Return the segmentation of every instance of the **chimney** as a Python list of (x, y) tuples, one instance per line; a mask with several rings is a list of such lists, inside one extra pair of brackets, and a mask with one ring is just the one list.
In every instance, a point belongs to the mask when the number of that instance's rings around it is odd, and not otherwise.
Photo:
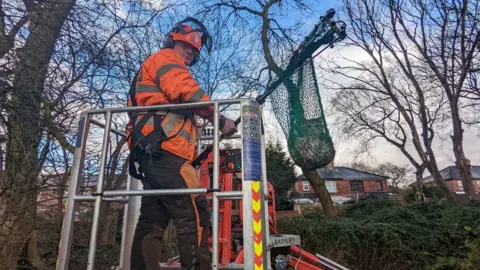
[(327, 166), (328, 169), (333, 170), (334, 170), (334, 160), (332, 160)]

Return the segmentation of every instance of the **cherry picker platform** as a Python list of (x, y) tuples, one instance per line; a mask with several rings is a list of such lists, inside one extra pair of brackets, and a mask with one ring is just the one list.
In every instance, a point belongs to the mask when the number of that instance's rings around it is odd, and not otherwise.
[[(254, 99), (238, 99), (184, 104), (115, 108), (84, 111), (81, 116), (62, 231), (57, 262), (57, 269), (68, 270), (73, 238), (74, 220), (78, 202), (94, 202), (94, 210), (88, 256), (88, 270), (94, 270), (101, 204), (105, 201), (125, 202), (124, 218), (119, 263), (117, 269), (126, 270), (130, 269), (130, 250), (140, 207), (141, 196), (164, 196), (184, 194), (206, 194), (211, 211), (209, 242), (212, 255), (212, 269), (246, 269), (250, 270), (265, 269), (338, 269), (345, 270), (346, 268), (317, 254), (313, 255), (301, 248), (300, 235), (278, 234), (276, 230), (275, 199), (274, 188), (267, 180), (264, 138), (262, 126), (262, 115), (260, 106)], [(188, 109), (206, 106), (215, 106), (215, 116), (211, 134), (199, 133), (197, 147), (199, 153), (208, 140), (213, 144), (213, 151), (198, 169), (198, 174), (203, 184), (202, 188), (188, 189), (142, 190), (140, 181), (128, 176), (126, 190), (104, 190), (104, 184), (110, 133), (125, 136), (123, 132), (112, 129), (112, 118), (114, 114), (152, 110), (167, 110)], [(79, 194), (79, 186), (83, 177), (86, 142), (91, 124), (104, 128), (97, 192), (90, 195)], [(240, 147), (235, 149), (220, 150), (219, 119), (218, 114), (220, 106), (236, 104), (240, 106), (240, 134), (230, 138), (240, 140)], [(181, 269), (177, 258), (173, 258), (161, 264), (161, 269)], [(104, 124), (94, 121), (91, 116), (104, 114), (106, 119)]]

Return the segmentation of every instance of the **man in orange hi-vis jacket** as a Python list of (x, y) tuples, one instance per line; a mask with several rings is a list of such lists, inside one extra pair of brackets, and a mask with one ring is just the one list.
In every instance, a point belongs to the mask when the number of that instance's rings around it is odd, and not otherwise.
[[(202, 187), (195, 171), (191, 164), (195, 157), (196, 127), (196, 115), (213, 122), (214, 113), (213, 106), (189, 110), (177, 110), (134, 113), (129, 114), (130, 120), (127, 131), (130, 154), (130, 164), (129, 171), (132, 176), (142, 181), (145, 190), (152, 189), (177, 189)], [(167, 196), (142, 196), (141, 211), (134, 237), (131, 253), (131, 269), (159, 269), (163, 234), (171, 218), (176, 228), (180, 255), (181, 269), (211, 269), (210, 253), (208, 249), (207, 237), (209, 220), (205, 196), (201, 195), (171, 195)], [(129, 95), (128, 106), (142, 106), (210, 101), (209, 96), (202, 90), (187, 68), (197, 62), (202, 44), (210, 51), (211, 47), (211, 39), (205, 27), (196, 19), (188, 18), (175, 26), (166, 37), (163, 48), (149, 57), (142, 65), (134, 80)], [(237, 130), (233, 121), (220, 115), (220, 132), (226, 136), (232, 136)], [(200, 28), (194, 28), (187, 24), (190, 21)]]

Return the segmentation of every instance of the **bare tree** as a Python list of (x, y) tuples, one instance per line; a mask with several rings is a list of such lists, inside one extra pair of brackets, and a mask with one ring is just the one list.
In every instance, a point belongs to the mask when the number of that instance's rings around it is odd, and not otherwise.
[[(461, 115), (461, 95), (469, 88), (465, 86), (467, 77), (473, 66), (474, 60), (478, 53), (478, 47), (480, 43), (480, 20), (479, 13), (480, 5), (478, 1), (453, 1), (414, 1), (410, 7), (406, 7), (399, 3), (390, 3), (389, 7), (392, 18), (399, 26), (399, 31), (403, 32), (405, 37), (411, 42), (419, 55), (420, 61), (427, 65), (429, 69), (426, 74), (433, 76), (440, 84), (442, 89), (447, 95), (453, 132), (451, 136), (453, 149), (457, 166), (460, 170), (465, 191), (471, 199), (480, 200), (480, 195), (476, 193), (472, 182), (470, 161), (465, 155), (463, 148), (463, 128)], [(412, 28), (418, 29), (417, 33)], [(430, 30), (432, 26), (435, 31)]]
[[(284, 71), (282, 66), (286, 63), (293, 52), (302, 40), (298, 35), (298, 30), (302, 22), (294, 22), (288, 26), (282, 26), (277, 18), (284, 8), (292, 6), (304, 14), (311, 12), (311, 8), (303, 1), (299, 0), (291, 1), (279, 1), (275, 0), (259, 1), (253, 1), (243, 4), (232, 1), (225, 1), (207, 1), (203, 2), (204, 8), (201, 14), (210, 14), (215, 13), (219, 10), (227, 12), (228, 16), (232, 16), (235, 21), (243, 23), (248, 26), (250, 23), (252, 28), (257, 36), (256, 42), (253, 43), (260, 52), (264, 59), (266, 68), (268, 71), (268, 77), (261, 75), (265, 68), (257, 68), (259, 75), (258, 79), (267, 79), (267, 84), (271, 81), (274, 75), (281, 75)], [(333, 205), (333, 202), (326, 188), (325, 181), (318, 174), (315, 170), (308, 170), (302, 169), (304, 174), (308, 179), (321, 202), (326, 215), (331, 217), (336, 216), (337, 212)]]
[(480, 108), (480, 48), (480, 44), (477, 44), (477, 48), (473, 53), (471, 66), (468, 72), (467, 71), (466, 83), (460, 95), (462, 102), (460, 109), (462, 110), (462, 119), (467, 126), (472, 126), (477, 127), (480, 123), (480, 118), (479, 120), (476, 113)]
[[(0, 1), (0, 133), (6, 133), (7, 150), (6, 171), (0, 175), (0, 224), (2, 233), (0, 237), (0, 264), (7, 268), (14, 268), (23, 248), (35, 248), (34, 230), (37, 192), (42, 189), (56, 188), (60, 211), (69, 173), (79, 114), (82, 110), (112, 106), (124, 106), (129, 85), (141, 62), (160, 47), (165, 33), (172, 27), (174, 19), (158, 18), (164, 11), (182, 4), (177, 2), (173, 5), (167, 1), (154, 5), (145, 1), (131, 0), (122, 2), (108, 1), (92, 2), (62, 1), (38, 2), (25, 0), (21, 1)], [(220, 38), (214, 38), (216, 51), (213, 56), (202, 59), (195, 73), (209, 94), (245, 95), (250, 90), (257, 91), (260, 87), (254, 57), (249, 57), (252, 45), (243, 42), (250, 33), (235, 30), (223, 33), (221, 20), (216, 20), (217, 26), (213, 34)], [(112, 140), (106, 178), (105, 189), (116, 189), (126, 172), (125, 140)], [(99, 164), (98, 148), (87, 151), (92, 164)], [(119, 117), (113, 121), (119, 130), (125, 127), (125, 118)], [(44, 267), (36, 258), (30, 257), (31, 262), (39, 269)], [(109, 228), (107, 224), (99, 237), (104, 240)], [(111, 223), (110, 214), (103, 215), (106, 224)], [(57, 182), (48, 182), (50, 176), (59, 178)], [(110, 205), (104, 203), (103, 212), (109, 211)], [(175, 9), (175, 14), (180, 14), (180, 9)]]
[(36, 209), (35, 205), (36, 197), (36, 181), (40, 170), (38, 163), (37, 150), (39, 146), (42, 133), (41, 117), (42, 105), (42, 89), (47, 72), (47, 67), (57, 38), (66, 19), (74, 4), (73, 0), (58, 3), (50, 2), (44, 5), (36, 4), (32, 1), (25, 1), (26, 15), (29, 21), (28, 28), (30, 34), (18, 55), (18, 62), (12, 70), (13, 76), (13, 82), (9, 87), (11, 91), (11, 96), (9, 101), (7, 133), (8, 139), (5, 175), (2, 179), (2, 208), (0, 212), (0, 223), (2, 234), (1, 239), (2, 249), (0, 253), (0, 262), (8, 268), (16, 268), (16, 261), (23, 248), (26, 239), (32, 237)]
[(7, 150), (5, 171), (0, 178), (0, 224), (2, 233), (0, 237), (0, 264), (7, 269), (15, 268), (22, 250), (28, 250), (29, 261), (40, 269), (45, 268), (29, 250), (35, 250), (35, 223), (37, 195), (43, 181), (37, 181), (41, 172), (49, 172), (44, 166), (54, 156), (60, 156), (59, 145), (68, 152), (73, 150), (75, 122), (79, 111), (89, 108), (101, 107), (115, 102), (115, 94), (123, 85), (119, 83), (122, 67), (114, 58), (118, 37), (124, 34), (132, 34), (129, 30), (149, 27), (152, 21), (167, 5), (158, 9), (153, 9), (133, 0), (123, 10), (111, 2), (93, 3), (72, 0), (39, 2), (25, 0), (22, 2), (0, 1), (0, 74), (0, 103), (0, 126), (7, 134)]
[[(467, 78), (467, 82), (468, 89), (461, 95), (463, 103), (461, 107), (463, 112), (462, 117), (463, 122), (468, 126), (476, 126), (477, 128), (480, 123), (480, 119), (477, 117), (477, 113), (480, 109), (480, 69), (472, 69), (469, 73)], [(472, 66), (480, 66), (480, 61), (476, 61)]]
[(400, 185), (404, 182), (405, 178), (406, 175), (408, 171), (406, 167), (404, 166), (399, 166), (388, 162), (378, 165), (375, 171), (379, 174), (382, 175), (389, 177), (388, 181), (389, 181), (394, 193), (399, 194), (399, 185)]
[[(421, 199), (421, 190), (423, 175), (425, 168), (424, 162), (418, 153), (423, 154), (425, 151), (416, 126), (413, 131), (409, 131), (411, 127), (403, 118), (403, 114), (396, 108), (396, 104), (392, 102), (388, 91), (384, 91), (381, 82), (377, 82), (368, 78), (363, 78), (361, 80), (370, 81), (373, 86), (356, 84), (348, 85), (337, 85), (335, 88), (340, 90), (340, 94), (336, 97), (332, 99), (333, 108), (338, 112), (337, 119), (337, 125), (345, 138), (356, 138), (360, 143), (357, 149), (357, 157), (361, 157), (365, 154), (370, 155), (371, 146), (377, 139), (382, 139), (397, 147), (415, 168), (416, 182), (420, 189), (417, 197)], [(402, 102), (410, 105), (410, 109), (402, 108), (411, 119), (410, 123), (416, 123), (419, 113), (413, 108), (419, 108), (413, 100), (406, 100)], [(348, 71), (344, 70), (345, 66), (336, 66), (333, 70), (338, 74), (348, 76)], [(429, 126), (433, 127), (438, 118), (437, 114), (432, 114), (430, 119)], [(373, 172), (374, 168), (364, 167), (358, 168)], [(404, 94), (404, 96), (411, 96), (412, 92)], [(445, 185), (446, 192), (450, 192)], [(349, 90), (357, 88), (362, 90)], [(415, 149), (410, 149), (412, 144)], [(427, 159), (427, 154), (422, 157)]]
[[(471, 179), (470, 166), (470, 160), (466, 158), (463, 149), (463, 130), (461, 116), (461, 95), (469, 88), (465, 87), (467, 77), (472, 68), (475, 57), (478, 53), (478, 45), (480, 41), (480, 35), (478, 27), (480, 21), (478, 15), (479, 5), (478, 1), (413, 1), (408, 3), (399, 1), (392, 1), (385, 5), (390, 22), (391, 29), (400, 50), (404, 56), (405, 65), (404, 72), (410, 75), (409, 79), (414, 83), (418, 77), (417, 73), (434, 78), (438, 86), (446, 95), (448, 103), (453, 131), (451, 138), (457, 166), (460, 170), (466, 193), (473, 199), (480, 199), (479, 195), (475, 191)], [(421, 63), (423, 68), (414, 72), (409, 63), (416, 59)], [(406, 50), (409, 45), (414, 50)]]
[(198, 64), (192, 67), (192, 72), (196, 79), (208, 95), (214, 98), (223, 98), (227, 97), (232, 98), (241, 97), (250, 94), (256, 90), (254, 85), (256, 76), (255, 68), (258, 63), (254, 60), (249, 42), (252, 38), (252, 34), (247, 29), (237, 28), (229, 25), (225, 22), (226, 18), (220, 14), (207, 14), (198, 18), (205, 24), (212, 38), (212, 52), (209, 54), (202, 52), (200, 60)]
[[(330, 70), (341, 76), (342, 80), (331, 81), (335, 88), (342, 92), (333, 100), (334, 107), (338, 109), (346, 125), (344, 131), (348, 134), (362, 138), (362, 149), (367, 150), (370, 143), (377, 138), (382, 138), (399, 148), (415, 168), (418, 184), (425, 168), (433, 175), (437, 184), (442, 190), (448, 201), (455, 201), (453, 194), (445, 184), (440, 174), (432, 144), (435, 137), (435, 130), (439, 128), (445, 118), (447, 95), (439, 89), (440, 83), (427, 74), (428, 66), (406, 48), (410, 48), (398, 28), (395, 16), (391, 15), (389, 3), (373, 0), (353, 0), (344, 2), (347, 17), (351, 25), (351, 45), (364, 51), (370, 59), (369, 63), (348, 59), (344, 59), (349, 64), (331, 63)], [(413, 145), (414, 151), (410, 150), (409, 145)]]

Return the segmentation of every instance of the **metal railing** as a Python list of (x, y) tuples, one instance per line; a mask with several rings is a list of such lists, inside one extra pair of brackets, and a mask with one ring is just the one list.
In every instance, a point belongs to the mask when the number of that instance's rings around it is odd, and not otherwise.
[[(262, 260), (265, 264), (265, 268), (269, 269), (269, 261), (266, 245), (269, 239), (268, 222), (268, 213), (266, 207), (265, 193), (267, 189), (264, 144), (261, 129), (261, 116), (260, 105), (252, 99), (237, 99), (181, 104), (114, 108), (84, 111), (81, 116), (74, 155), (64, 220), (62, 230), (57, 263), (57, 269), (63, 270), (68, 269), (70, 253), (73, 239), (74, 219), (76, 208), (75, 202), (95, 202), (88, 256), (88, 264), (87, 269), (91, 270), (95, 269), (95, 260), (100, 214), (100, 208), (103, 201), (124, 202), (125, 206), (120, 259), (120, 269), (130, 269), (130, 250), (139, 210), (141, 196), (164, 196), (184, 194), (201, 194), (212, 193), (212, 269), (219, 269), (218, 235), (219, 231), (219, 200), (229, 200), (242, 199), (244, 203), (243, 211), (244, 245), (244, 262), (243, 269), (254, 269), (255, 264), (254, 259), (255, 255), (254, 244), (258, 247), (258, 243), (254, 243), (252, 191), (260, 187), (260, 198), (262, 225), (261, 235), (263, 240), (261, 244), (262, 253)], [(112, 191), (104, 191), (105, 170), (108, 152), (108, 144), (110, 133), (126, 137), (125, 133), (111, 128), (112, 115), (118, 113), (160, 110), (174, 110), (198, 108), (214, 105), (214, 130), (213, 135), (198, 140), (213, 140), (214, 149), (213, 176), (213, 184), (211, 188), (152, 190), (139, 190), (139, 181), (132, 181), (131, 176), (127, 177), (126, 190)], [(232, 138), (241, 138), (242, 146), (242, 160), (243, 186), (242, 191), (231, 191), (219, 192), (219, 105), (241, 104), (242, 122), (240, 135)], [(99, 173), (96, 192), (90, 195), (78, 195), (83, 170), (86, 144), (91, 123), (104, 129)], [(104, 124), (90, 118), (99, 114), (106, 114), (106, 120)], [(128, 196), (125, 199), (119, 196)]]

